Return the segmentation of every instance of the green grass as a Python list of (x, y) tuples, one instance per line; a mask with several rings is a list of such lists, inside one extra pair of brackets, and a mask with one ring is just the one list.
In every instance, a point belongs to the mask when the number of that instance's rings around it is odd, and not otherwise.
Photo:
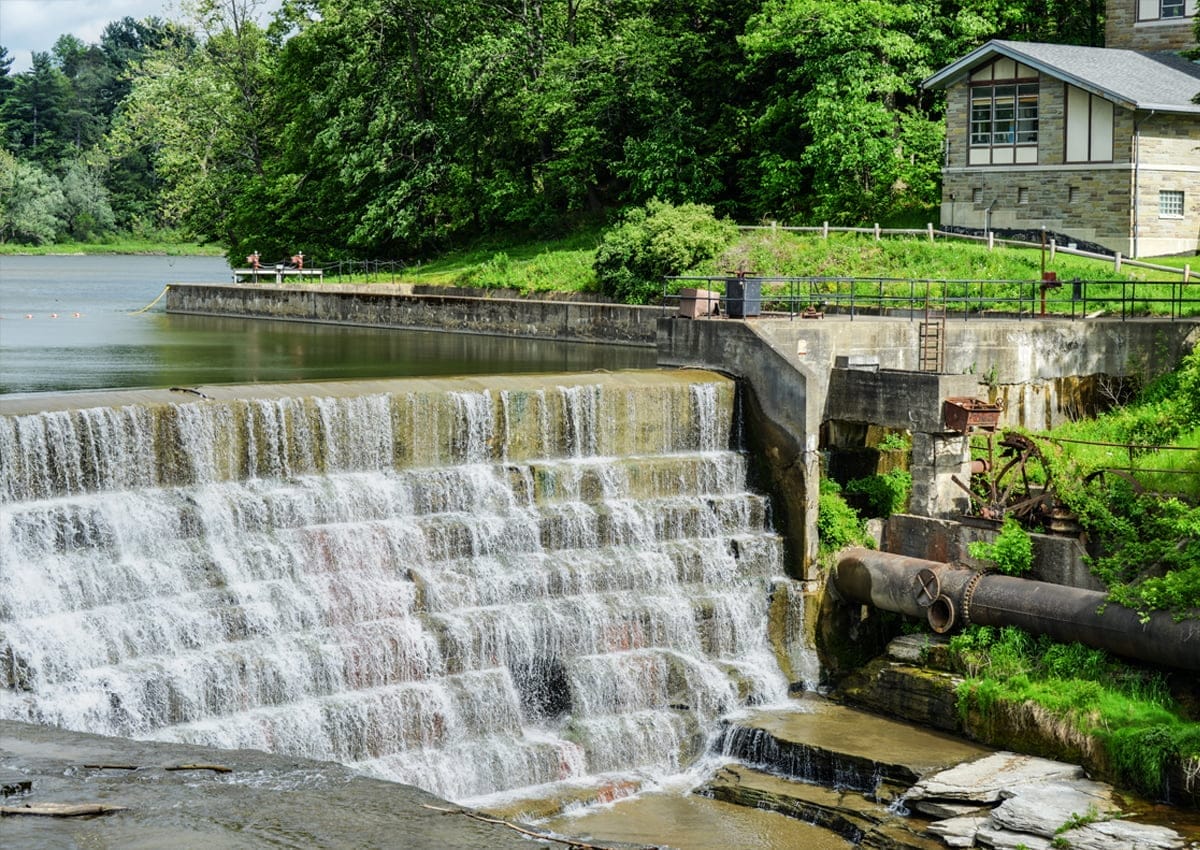
[(162, 255), (173, 256), (223, 256), (226, 252), (221, 246), (211, 243), (201, 243), (180, 240), (172, 234), (167, 233), (157, 237), (124, 237), (92, 242), (61, 242), (44, 245), (22, 245), (11, 243), (0, 243), (0, 255), (57, 255), (80, 254)]
[(1125, 665), (1103, 651), (1076, 644), (1058, 644), (1044, 637), (1035, 639), (1017, 627), (996, 628), (973, 626), (951, 639), (951, 650), (959, 669), (967, 675), (959, 688), (959, 709), (965, 714), (975, 710), (984, 715), (1005, 710), (1005, 706), (1033, 702), (1070, 727), (1098, 741), (1119, 784), (1156, 797), (1164, 794), (1165, 768), (1172, 763), (1200, 764), (1200, 724), (1190, 719), (1172, 697), (1163, 674)]
[[(932, 244), (922, 237), (888, 237), (876, 242), (871, 235), (832, 234), (828, 240), (812, 235), (757, 230), (742, 232), (737, 242), (716, 259), (685, 273), (700, 276), (724, 276), (728, 268), (747, 268), (765, 277), (910, 279), (940, 281), (1015, 281), (1011, 283), (988, 283), (982, 291), (978, 283), (933, 284), (933, 297), (949, 296), (959, 308), (1015, 310), (1019, 305), (999, 299), (1022, 297), (1021, 310), (1034, 310), (1035, 281), (1041, 278), (1041, 251), (1001, 246), (992, 251), (976, 243), (942, 240)], [(348, 282), (406, 283), (492, 289), (510, 289), (526, 294), (557, 292), (593, 293), (600, 290), (592, 267), (603, 230), (593, 226), (561, 238), (537, 241), (487, 240), (424, 263), (370, 274), (360, 272), (333, 279)], [(1058, 255), (1051, 267), (1063, 281), (1078, 277), (1089, 281), (1087, 311), (1120, 309), (1115, 299), (1132, 280), (1140, 281), (1136, 295), (1144, 312), (1162, 312), (1167, 308), (1146, 300), (1168, 297), (1171, 285), (1148, 283), (1167, 274), (1125, 267), (1121, 275), (1113, 272), (1111, 263)], [(0, 245), (0, 254), (59, 254), (72, 253), (222, 255), (220, 246), (181, 241), (176, 234), (165, 233), (160, 236), (38, 246)], [(811, 300), (832, 301), (888, 295), (896, 306), (908, 306), (911, 294), (923, 299), (923, 285), (870, 282), (813, 284)], [(766, 284), (767, 298), (787, 296), (789, 286)], [(810, 301), (808, 284), (797, 303)], [(1170, 258), (1181, 267), (1188, 258)], [(1051, 297), (1066, 298), (1064, 288)], [(1200, 313), (1200, 303), (1189, 310)], [(674, 291), (687, 284), (675, 283)]]
[[(1040, 249), (999, 246), (992, 250), (972, 241), (939, 239), (932, 244), (923, 236), (886, 237), (876, 242), (871, 234), (830, 234), (830, 238), (782, 231), (743, 230), (737, 242), (716, 259), (684, 273), (703, 276), (722, 276), (731, 268), (746, 268), (766, 277), (884, 278), (947, 281), (1023, 281), (1028, 309), (1029, 282), (1041, 279), (1043, 254)], [(496, 237), (406, 269), (400, 274), (355, 275), (356, 282), (401, 282), (488, 288), (506, 288), (526, 292), (593, 292), (599, 290), (591, 267), (603, 230), (593, 225), (557, 239), (535, 240)], [(1088, 311), (1116, 308), (1113, 298), (1132, 282), (1162, 282), (1162, 286), (1139, 288), (1136, 295), (1147, 312), (1163, 312), (1166, 307), (1145, 301), (1167, 296), (1178, 275), (1126, 266), (1114, 273), (1112, 261), (1073, 257), (1059, 252), (1051, 263), (1046, 252), (1047, 268), (1065, 282), (1077, 278), (1090, 282)], [(35, 246), (0, 244), (0, 254), (120, 253), (223, 255), (221, 246), (184, 241), (176, 233), (166, 232), (141, 238), (123, 237), (91, 242)], [(975, 287), (951, 287), (948, 294), (978, 307), (989, 305)], [(1180, 268), (1190, 264), (1200, 273), (1200, 257), (1167, 257), (1150, 260), (1155, 263)], [(928, 212), (919, 210), (906, 219), (881, 223), (885, 226), (924, 227)], [(1008, 287), (989, 286), (987, 292), (1015, 296), (1019, 288), (1015, 284)], [(858, 284), (856, 296), (876, 293), (878, 284)], [(894, 296), (908, 298), (908, 284), (890, 287)], [(1051, 297), (1069, 298), (1069, 291), (1057, 290)], [(838, 287), (829, 284), (824, 290), (832, 294)]]

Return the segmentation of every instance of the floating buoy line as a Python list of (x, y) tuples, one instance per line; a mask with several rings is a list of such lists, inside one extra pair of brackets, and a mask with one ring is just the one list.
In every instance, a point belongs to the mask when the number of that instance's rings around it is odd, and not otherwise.
[[(136, 315), (146, 312), (157, 304), (169, 290), (170, 286), (166, 285), (162, 291), (151, 303), (140, 309), (131, 312), (130, 315)], [(70, 318), (83, 318), (83, 312), (75, 311), (70, 314)], [(35, 318), (34, 313), (25, 313), (22, 317), (26, 320), (31, 320)], [(56, 319), (60, 318), (60, 314), (56, 312), (48, 313), (49, 319)], [(0, 320), (7, 317), (0, 315)]]
[[(22, 318), (26, 320), (30, 320), (35, 318), (35, 315), (31, 313), (25, 313)], [(71, 314), (70, 318), (82, 318), (83, 314), (80, 312), (76, 311)], [(60, 314), (55, 312), (47, 315), (51, 319), (56, 319), (60, 318)], [(6, 317), (0, 314), (0, 319), (5, 319)]]
[(149, 304), (142, 308), (131, 312), (130, 315), (135, 315), (143, 313), (147, 311), (156, 305), (170, 289), (170, 285), (166, 285), (160, 294)]

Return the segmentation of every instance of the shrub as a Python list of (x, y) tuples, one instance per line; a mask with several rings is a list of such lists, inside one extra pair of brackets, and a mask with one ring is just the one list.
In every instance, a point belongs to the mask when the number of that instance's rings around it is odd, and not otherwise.
[(1033, 556), (1032, 542), (1030, 537), (1015, 519), (1010, 516), (1005, 519), (999, 534), (994, 542), (974, 541), (968, 545), (969, 554), (974, 558), (993, 562), (998, 571), (1007, 575), (1020, 575), (1027, 572), (1032, 568)]
[(718, 220), (709, 206), (690, 204), (676, 206), (652, 199), (644, 208), (636, 208), (627, 212), (619, 225), (605, 233), (596, 254), (594, 268), (604, 294), (629, 303), (647, 304), (661, 293), (665, 276), (681, 274), (699, 263), (714, 257), (737, 237), (736, 225), (726, 220)]
[(837, 483), (827, 479), (821, 479), (817, 526), (819, 541), (819, 550), (824, 553), (834, 552), (852, 544), (866, 545), (867, 540), (866, 532), (862, 521), (855, 510), (848, 505), (841, 494), (841, 489)]
[(886, 517), (906, 508), (912, 485), (912, 476), (908, 471), (897, 469), (883, 474), (879, 474), (849, 481), (845, 488), (846, 495), (860, 498), (868, 517)]

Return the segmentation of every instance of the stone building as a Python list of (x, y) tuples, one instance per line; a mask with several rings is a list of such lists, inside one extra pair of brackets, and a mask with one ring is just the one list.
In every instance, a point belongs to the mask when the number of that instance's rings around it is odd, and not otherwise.
[(941, 224), (976, 229), (1045, 229), (1134, 257), (1200, 252), (1200, 101), (1200, 62), (1188, 60), (1178, 52), (1195, 45), (1194, 30), (1197, 0), (1109, 0), (1105, 48), (992, 40), (929, 78), (923, 86), (947, 91), (947, 132), (941, 210)]

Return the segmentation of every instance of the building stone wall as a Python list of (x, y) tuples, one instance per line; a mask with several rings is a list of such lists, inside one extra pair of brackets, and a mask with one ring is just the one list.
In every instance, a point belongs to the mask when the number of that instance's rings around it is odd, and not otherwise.
[[(1037, 166), (995, 166), (968, 168), (969, 87), (965, 80), (947, 90), (947, 163), (943, 173), (941, 224), (976, 229), (992, 228), (1037, 229), (1042, 227), (1102, 245), (1127, 256), (1152, 256), (1200, 250), (1200, 120), (1195, 116), (1162, 114), (1142, 115), (1117, 107), (1113, 117), (1113, 161), (1109, 163), (1065, 163), (1065, 83), (1042, 75), (1039, 92), (1039, 146)], [(1165, 219), (1158, 216), (1159, 190), (1184, 190), (1186, 210), (1183, 219)], [(1137, 213), (1138, 239), (1133, 238), (1134, 137), (1139, 136)]]
[(1105, 47), (1146, 51), (1176, 51), (1186, 49), (1195, 44), (1194, 31), (1195, 17), (1186, 17), (1163, 20), (1137, 22), (1136, 17), (1137, 0), (1109, 0), (1106, 6)]
[(1023, 229), (1043, 227), (1130, 254), (1130, 137), (1134, 118), (1127, 109), (1114, 111), (1114, 164), (1065, 164), (1065, 83), (1042, 75), (1039, 90), (1039, 145), (1037, 166), (998, 166), (967, 168), (969, 87), (965, 81), (951, 87), (947, 94), (948, 135), (950, 139), (948, 166), (943, 174), (942, 225), (982, 229), (986, 227)]
[[(1200, 251), (1200, 116), (1155, 114), (1146, 118), (1139, 128), (1140, 164), (1137, 177), (1137, 253), (1142, 256), (1149, 256)], [(1159, 193), (1163, 190), (1180, 191), (1184, 193), (1185, 208), (1183, 218), (1165, 218), (1159, 216)]]

